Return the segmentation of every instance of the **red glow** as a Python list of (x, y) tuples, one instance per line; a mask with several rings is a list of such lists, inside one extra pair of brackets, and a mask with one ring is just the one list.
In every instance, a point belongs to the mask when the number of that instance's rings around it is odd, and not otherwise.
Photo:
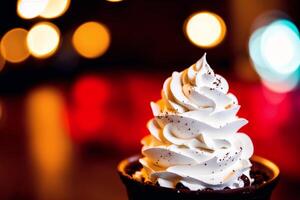
[(108, 98), (110, 94), (110, 90), (109, 88), (110, 86), (108, 82), (109, 81), (104, 78), (99, 76), (88, 75), (90, 76), (85, 76), (79, 79), (75, 84), (73, 90), (73, 98), (75, 103), (82, 106), (86, 106), (91, 107), (103, 104)]
[(111, 124), (112, 133), (115, 139), (114, 140), (118, 148), (124, 148), (124, 149), (140, 147), (140, 141), (143, 136), (148, 134), (148, 130), (146, 128), (146, 123), (152, 116), (150, 108), (150, 101), (154, 101), (158, 100), (160, 96), (161, 82), (157, 80), (153, 81), (153, 77), (141, 74), (132, 74), (129, 76), (125, 76), (118, 80), (124, 84), (119, 84), (118, 90), (115, 91), (113, 96), (114, 104), (111, 108), (112, 109), (109, 115), (110, 119), (109, 120)]
[[(253, 138), (263, 139), (267, 139), (274, 136), (279, 133), (280, 128), (288, 119), (290, 115), (291, 111), (291, 101), (289, 96), (275, 96), (271, 91), (267, 91), (260, 85), (252, 86), (254, 85), (238, 85), (232, 84), (232, 88), (239, 88), (234, 92), (239, 100), (239, 104), (241, 105), (241, 109), (238, 114), (243, 117), (249, 120), (249, 124), (242, 129)], [(271, 98), (274, 101), (270, 101)]]
[(298, 132), (299, 128), (299, 124), (294, 122), (297, 122), (297, 117), (291, 115), (294, 113), (292, 93), (288, 93), (281, 96), (268, 91), (260, 85), (243, 85), (231, 83), (231, 88), (236, 89), (234, 92), (239, 100), (239, 104), (241, 105), (241, 109), (238, 115), (249, 120), (249, 123), (242, 130), (251, 137), (255, 147), (255, 153), (266, 157), (274, 161), (279, 164), (281, 168), (285, 173), (300, 177), (300, 174), (298, 170), (300, 168), (300, 164), (295, 158), (299, 154), (296, 147), (300, 145), (300, 137)]
[[(143, 136), (149, 134), (146, 125), (147, 121), (152, 118), (152, 115), (149, 103), (160, 99), (160, 92), (164, 77), (142, 74), (121, 74), (112, 76), (87, 76), (83, 77), (77, 81), (73, 88), (69, 114), (71, 131), (71, 136), (79, 142), (83, 142), (91, 140), (98, 141), (104, 145), (108, 144), (122, 151), (134, 150), (138, 152), (140, 147), (140, 141)], [(297, 147), (300, 146), (300, 137), (298, 131), (300, 129), (297, 116), (293, 116), (294, 113), (299, 113), (300, 107), (300, 99), (296, 92), (278, 95), (264, 88), (260, 85), (247, 84), (243, 84), (236, 82), (230, 82), (231, 90), (237, 97), (241, 106), (239, 116), (249, 120), (249, 124), (243, 127), (241, 131), (247, 133), (253, 140), (256, 154), (264, 156), (277, 162), (284, 171), (300, 177), (299, 169), (300, 165), (295, 158), (298, 156)]]
[(84, 140), (88, 140), (95, 139), (99, 137), (103, 139), (107, 137), (105, 133), (106, 117), (105, 119), (106, 114), (107, 104), (110, 94), (110, 85), (107, 80), (101, 77), (95, 76), (86, 76), (79, 79), (75, 84), (73, 88), (72, 94), (71, 107), (71, 113), (70, 117), (71, 121), (71, 128), (74, 139)]
[[(150, 101), (154, 101), (159, 100), (162, 81), (153, 81), (153, 77), (141, 74), (134, 74), (118, 77), (114, 80), (105, 79), (99, 76), (87, 76), (79, 79), (73, 87), (70, 110), (70, 120), (71, 132), (74, 139), (81, 142), (92, 140), (97, 140), (101, 142), (108, 141), (113, 145), (120, 149), (132, 149), (140, 146), (140, 140), (143, 136), (148, 134), (146, 127), (146, 123), (152, 116), (150, 108)], [(116, 85), (112, 86), (113, 81)]]

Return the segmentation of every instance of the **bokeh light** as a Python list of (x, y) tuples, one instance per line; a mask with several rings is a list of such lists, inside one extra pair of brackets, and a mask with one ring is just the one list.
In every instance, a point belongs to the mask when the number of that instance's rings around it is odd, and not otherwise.
[(262, 84), (267, 88), (270, 90), (274, 91), (278, 93), (285, 93), (291, 91), (296, 88), (299, 82), (299, 77), (298, 73), (296, 73), (288, 76), (284, 79), (272, 81), (268, 80), (262, 80)]
[(3, 37), (1, 41), (1, 52), (5, 60), (6, 60), (13, 63), (18, 63), (24, 61), (30, 55), (28, 49), (26, 45), (26, 38), (28, 33), (27, 30), (20, 28), (14, 28), (6, 33)]
[(124, 0), (106, 0), (106, 1), (115, 3), (116, 2), (120, 2)]
[(39, 194), (38, 195), (38, 199), (49, 199), (49, 195), (52, 199), (56, 199), (53, 194), (59, 194), (64, 195), (68, 173), (70, 169), (72, 149), (67, 122), (66, 105), (62, 94), (58, 89), (47, 86), (37, 88), (30, 92), (26, 100), (26, 121), (29, 144), (29, 152), (32, 159), (32, 165), (34, 168), (33, 174)]
[(300, 45), (299, 32), (296, 26), (292, 22), (285, 19), (279, 19), (257, 29), (251, 36), (249, 42), (249, 51), (251, 59), (254, 65), (255, 69), (262, 79), (262, 82), (265, 87), (279, 93), (284, 93), (293, 90), (297, 85), (299, 81), (299, 74), (297, 73), (300, 63)]
[(2, 54), (0, 50), (0, 70), (1, 72), (4, 67), (6, 62), (4, 56), (3, 58)]
[(91, 21), (93, 22), (87, 22), (78, 27), (74, 33), (72, 40), (73, 44), (74, 47), (79, 54), (84, 57), (89, 58), (95, 58), (100, 56), (104, 54), (107, 50), (110, 44), (110, 35), (109, 31), (106, 26), (100, 23)]
[(299, 52), (300, 48), (299, 33), (296, 27), (292, 22), (285, 20), (278, 20), (271, 24), (264, 32), (262, 36), (261, 47), (262, 52), (262, 56), (266, 59), (267, 63), (271, 68), (280, 73), (287, 74), (294, 72), (298, 67), (300, 63), (300, 56)]
[(0, 102), (0, 122), (2, 120), (3, 112), (3, 104), (1, 100)]
[(20, 17), (26, 19), (31, 19), (36, 17), (40, 15), (46, 7), (48, 3), (49, 0), (18, 0), (17, 5), (17, 12)]
[(60, 39), (60, 34), (59, 30), (54, 24), (47, 22), (42, 22), (33, 26), (29, 31), (27, 38), (27, 43), (30, 53), (34, 56), (38, 58), (45, 58), (50, 56), (55, 53), (58, 47)]
[(42, 12), (40, 14), (41, 17), (48, 18), (55, 18), (60, 16), (64, 14), (69, 7), (70, 3), (70, 0), (48, 0), (48, 2), (46, 6)]
[(201, 12), (194, 14), (190, 17), (188, 19), (186, 23), (185, 24), (185, 31), (187, 36), (191, 42), (197, 46), (207, 48), (213, 47), (217, 45), (224, 39), (226, 32), (226, 26), (222, 18), (216, 14), (215, 13), (207, 12)]
[(110, 101), (111, 93), (110, 83), (106, 79), (102, 77), (91, 75), (87, 75), (80, 78), (74, 85), (72, 92), (71, 115), (70, 114), (71, 127), (71, 131), (73, 138), (80, 141), (87, 140), (92, 140), (98, 138), (105, 140), (110, 137), (105, 129), (108, 123), (107, 119), (108, 119), (107, 113), (108, 103)]

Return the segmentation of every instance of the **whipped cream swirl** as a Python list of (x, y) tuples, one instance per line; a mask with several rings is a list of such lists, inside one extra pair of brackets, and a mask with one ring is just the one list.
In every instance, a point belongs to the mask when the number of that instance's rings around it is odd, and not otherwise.
[(142, 170), (135, 173), (134, 177), (138, 179), (142, 177), (154, 183), (158, 182), (161, 187), (175, 188), (179, 182), (191, 190), (201, 190), (207, 188), (218, 190), (223, 189), (226, 187), (235, 188), (244, 187), (244, 181), (240, 179), (242, 175), (246, 176), (251, 180), (249, 175), (251, 164), (249, 160), (253, 153), (253, 145), (251, 140), (246, 134), (238, 133), (238, 130), (247, 123), (246, 119), (240, 118), (236, 115), (240, 107), (236, 98), (232, 93), (228, 93), (229, 87), (227, 82), (222, 76), (215, 74), (209, 65), (206, 60), (206, 53), (198, 62), (181, 72), (174, 72), (164, 83), (162, 91), (162, 99), (155, 103), (151, 101), (151, 106), (154, 118), (149, 121), (147, 126), (151, 134), (142, 139), (142, 152), (143, 156), (139, 161), (143, 166)]

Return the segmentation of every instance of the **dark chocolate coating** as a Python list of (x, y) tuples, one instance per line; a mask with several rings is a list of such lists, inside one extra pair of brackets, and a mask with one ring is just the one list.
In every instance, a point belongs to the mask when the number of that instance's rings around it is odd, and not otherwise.
[(141, 156), (134, 156), (122, 161), (119, 165), (118, 170), (119, 174), (122, 181), (126, 187), (129, 200), (201, 200), (269, 200), (272, 192), (276, 185), (279, 179), (279, 170), (277, 166), (271, 162), (265, 159), (261, 158), (257, 156), (252, 157), (251, 162), (253, 165), (251, 169), (251, 175), (255, 180), (255, 177), (259, 177), (265, 179), (262, 181), (254, 182), (251, 186), (247, 186), (242, 188), (234, 189), (230, 189), (226, 188), (222, 190), (212, 190), (190, 191), (185, 188), (173, 189), (158, 186), (160, 185), (145, 182), (141, 182), (137, 181), (132, 178), (132, 174), (133, 174), (142, 167), (138, 161)]

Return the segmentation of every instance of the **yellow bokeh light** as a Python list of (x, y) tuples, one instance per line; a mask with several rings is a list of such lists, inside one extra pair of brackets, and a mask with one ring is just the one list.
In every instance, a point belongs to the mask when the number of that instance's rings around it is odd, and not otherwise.
[(17, 12), (20, 17), (26, 19), (31, 19), (36, 17), (40, 15), (46, 7), (48, 3), (49, 0), (18, 0), (17, 5)]
[(70, 0), (48, 0), (47, 6), (45, 8), (41, 13), (40, 16), (46, 18), (55, 18), (60, 16), (64, 14), (68, 8), (70, 4)]
[(185, 32), (190, 41), (197, 46), (207, 48), (213, 47), (217, 45), (224, 39), (226, 32), (226, 26), (224, 22), (221, 17), (214, 13), (208, 12), (201, 12), (194, 14), (188, 18), (186, 23), (185, 24)]
[(55, 53), (58, 47), (60, 39), (60, 34), (59, 30), (54, 24), (47, 22), (42, 22), (33, 26), (29, 31), (27, 38), (27, 42), (28, 48), (31, 54), (36, 57), (39, 58), (45, 58), (50, 56)]
[(109, 46), (110, 42), (110, 34), (108, 29), (104, 25), (97, 22), (86, 22), (77, 28), (77, 30), (75, 31), (72, 39), (73, 45), (77, 52), (84, 57), (89, 58), (95, 58), (100, 56), (104, 54), (107, 50)]
[(120, 2), (124, 0), (107, 0), (105, 1), (112, 2)]
[(1, 52), (4, 58), (8, 61), (14, 63), (18, 63), (23, 61), (30, 55), (26, 45), (26, 38), (28, 33), (27, 30), (20, 28), (14, 28), (6, 33), (3, 37), (1, 41)]

